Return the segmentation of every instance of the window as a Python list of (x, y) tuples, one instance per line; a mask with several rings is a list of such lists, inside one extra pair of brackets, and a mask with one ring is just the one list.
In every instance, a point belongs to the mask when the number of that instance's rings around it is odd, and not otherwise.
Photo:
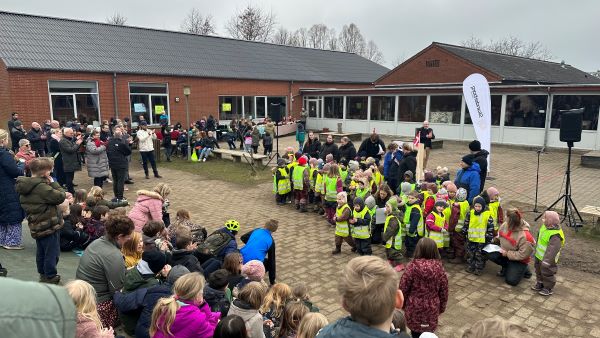
[(430, 107), (429, 122), (433, 123), (456, 124), (460, 124), (460, 119), (462, 99), (462, 95), (450, 95), (438, 96), (432, 95), (430, 98)]
[[(255, 107), (254, 102), (254, 97), (252, 96), (245, 96), (243, 97), (244, 107), (244, 116), (250, 116), (254, 114)], [(241, 111), (241, 106), (240, 109)]]
[(371, 120), (386, 121), (394, 121), (395, 105), (395, 96), (389, 96), (385, 97), (383, 96), (371, 96), (371, 113), (370, 118)]
[(324, 97), (324, 118), (343, 119), (343, 97)]
[(241, 118), (242, 114), (242, 96), (219, 96), (219, 120), (229, 120)]
[[(491, 95), (491, 126), (499, 126), (500, 124), (501, 109), (502, 95)], [(473, 124), (471, 119), (469, 110), (467, 105), (465, 105), (466, 109), (465, 111), (465, 115), (464, 124)]]
[(546, 115), (545, 111), (547, 106), (547, 95), (527, 95), (508, 95), (507, 98), (505, 118), (505, 126), (540, 128), (544, 128)]
[(93, 124), (100, 121), (97, 82), (93, 81), (48, 81), (51, 104), (52, 118), (57, 120), (64, 125), (68, 121), (78, 120), (83, 125)]
[(560, 128), (561, 116), (565, 111), (583, 108), (583, 115), (582, 130), (597, 130), (598, 124), (598, 118), (600, 110), (600, 96), (596, 95), (555, 95), (553, 98), (552, 114), (551, 121), (551, 128)]
[(158, 124), (162, 115), (169, 117), (169, 112), (168, 91), (167, 84), (155, 83), (130, 83), (129, 85), (132, 122), (139, 122), (142, 115), (149, 124)]
[(427, 68), (439, 67), (440, 65), (440, 61), (438, 60), (426, 60), (425, 63)]
[(399, 96), (398, 107), (398, 121), (415, 122), (422, 122), (425, 120), (426, 112), (426, 96)]
[(348, 96), (346, 100), (347, 100), (347, 114), (346, 119), (354, 119), (367, 120), (367, 113), (368, 97), (364, 96)]

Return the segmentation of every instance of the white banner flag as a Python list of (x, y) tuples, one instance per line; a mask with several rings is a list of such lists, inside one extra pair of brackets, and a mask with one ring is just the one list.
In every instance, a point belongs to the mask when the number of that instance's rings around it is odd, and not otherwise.
[[(475, 73), (467, 77), (463, 82), (463, 93), (477, 138), (481, 144), (481, 147), (491, 153), (491, 99), (489, 85), (485, 77), (481, 74)], [(490, 171), (491, 165), (491, 155), (488, 155), (488, 172)]]

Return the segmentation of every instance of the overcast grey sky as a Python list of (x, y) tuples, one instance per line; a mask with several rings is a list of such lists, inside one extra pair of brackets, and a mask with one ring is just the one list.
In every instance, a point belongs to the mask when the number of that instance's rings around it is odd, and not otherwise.
[(551, 52), (556, 62), (562, 60), (585, 71), (600, 71), (600, 1), (594, 0), (567, 1), (563, 0), (364, 0), (265, 0), (261, 1), (251, 0), (194, 1), (174, 0), (102, 0), (98, 1), (64, 0), (2, 0), (1, 10), (102, 22), (116, 11), (128, 18), (127, 25), (174, 30), (178, 30), (184, 17), (192, 7), (196, 7), (204, 14), (210, 14), (214, 17), (219, 35), (226, 35), (224, 25), (234, 12), (248, 4), (254, 4), (276, 13), (279, 25), (293, 30), (317, 23), (323, 23), (339, 32), (344, 24), (355, 22), (365, 37), (376, 42), (383, 53), (388, 67), (398, 58), (408, 58), (435, 41), (456, 44), (472, 35), (486, 41), (512, 35), (527, 41), (541, 41)]

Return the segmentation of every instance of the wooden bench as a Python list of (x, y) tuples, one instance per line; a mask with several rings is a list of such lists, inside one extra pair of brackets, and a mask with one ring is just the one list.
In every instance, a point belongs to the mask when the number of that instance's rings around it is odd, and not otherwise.
[(247, 158), (247, 160), (252, 162), (255, 164), (262, 164), (263, 160), (268, 158), (268, 156), (259, 154), (250, 154), (246, 152), (242, 151), (225, 149), (213, 149), (212, 152), (216, 158), (222, 159), (223, 154), (231, 156), (232, 160), (235, 162), (242, 162), (242, 157)]
[(585, 214), (591, 215), (592, 216), (593, 226), (595, 227), (599, 224), (597, 220), (600, 220), (600, 207), (598, 207), (586, 205), (585, 207), (580, 210), (580, 213)]

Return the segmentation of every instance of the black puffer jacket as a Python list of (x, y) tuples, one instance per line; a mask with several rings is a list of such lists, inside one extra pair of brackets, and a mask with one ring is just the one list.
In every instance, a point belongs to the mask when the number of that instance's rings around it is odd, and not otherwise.
[(212, 288), (207, 284), (204, 289), (203, 294), (205, 300), (210, 306), (212, 312), (221, 312), (221, 319), (228, 315), (227, 314), (230, 307), (230, 303), (226, 297), (225, 291), (221, 290), (217, 290)]
[(348, 141), (345, 145), (341, 145), (339, 148), (339, 156), (340, 160), (344, 159), (347, 161), (354, 160), (356, 156), (357, 152), (355, 147), (352, 141)]
[(315, 139), (311, 141), (312, 140), (308, 139), (303, 148), (303, 153), (306, 154), (312, 158), (319, 158), (319, 157), (321, 150), (321, 144), (319, 140), (315, 138)]
[(413, 175), (414, 175), (416, 171), (417, 162), (416, 158), (417, 154), (416, 150), (407, 154), (404, 154), (404, 156), (400, 162), (400, 164), (398, 170), (398, 182), (403, 182), (404, 180), (404, 173), (409, 170), (412, 171)]
[(129, 164), (127, 157), (131, 154), (131, 150), (129, 146), (123, 139), (117, 138), (110, 138), (107, 148), (107, 154), (109, 162), (110, 169), (127, 169)]
[(328, 154), (332, 154), (334, 158), (335, 161), (339, 161), (339, 151), (338, 147), (334, 142), (330, 143), (325, 142), (322, 146), (322, 149), (320, 154), (319, 157), (324, 160)]
[(358, 151), (361, 156), (372, 157), (380, 160), (382, 157), (382, 155), (379, 155), (380, 150), (383, 150), (385, 152), (386, 147), (382, 140), (378, 137), (374, 143), (371, 139), (367, 138), (362, 142)]
[(193, 252), (188, 250), (183, 249), (173, 250), (171, 258), (168, 263), (172, 266), (181, 265), (187, 268), (191, 272), (198, 272), (203, 275), (203, 269), (198, 259)]
[(487, 157), (490, 153), (486, 150), (483, 149), (478, 152), (474, 154), (474, 160), (478, 165), (479, 163), (480, 171), (480, 192), (484, 190), (484, 186), (487, 175), (487, 170), (488, 166)]

